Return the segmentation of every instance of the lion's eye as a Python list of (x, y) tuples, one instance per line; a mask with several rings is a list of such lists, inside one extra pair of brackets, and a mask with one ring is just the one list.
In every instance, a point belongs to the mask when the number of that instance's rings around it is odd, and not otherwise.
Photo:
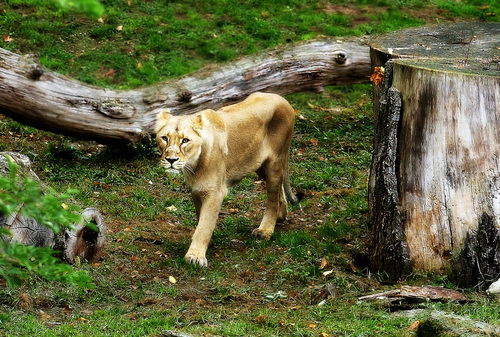
[(181, 142), (182, 142), (182, 144), (188, 143), (190, 140), (187, 138), (183, 138)]
[(167, 143), (168, 143), (168, 137), (166, 136), (162, 136), (161, 139)]

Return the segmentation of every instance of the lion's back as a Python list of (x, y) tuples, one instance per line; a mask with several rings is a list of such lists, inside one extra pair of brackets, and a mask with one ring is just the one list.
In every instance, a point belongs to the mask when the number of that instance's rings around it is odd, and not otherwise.
[(235, 133), (242, 137), (242, 133), (250, 133), (262, 131), (266, 131), (265, 129), (274, 119), (278, 119), (282, 122), (289, 124), (294, 122), (294, 110), (288, 102), (282, 97), (276, 94), (256, 92), (247, 97), (244, 101), (224, 107), (217, 111), (225, 123), (229, 133)]

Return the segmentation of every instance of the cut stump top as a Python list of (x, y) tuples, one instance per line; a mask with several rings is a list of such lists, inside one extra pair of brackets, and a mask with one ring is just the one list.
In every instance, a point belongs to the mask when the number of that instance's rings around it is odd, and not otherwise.
[(443, 70), (499, 77), (500, 73), (500, 23), (467, 22), (461, 23), (441, 24), (410, 28), (387, 33), (374, 39), (371, 43), (371, 49), (387, 55), (387, 59), (402, 59), (417, 66), (439, 70)]

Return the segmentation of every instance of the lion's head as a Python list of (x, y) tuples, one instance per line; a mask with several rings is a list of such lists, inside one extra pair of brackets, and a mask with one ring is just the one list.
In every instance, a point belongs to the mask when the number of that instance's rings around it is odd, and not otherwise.
[(170, 114), (168, 110), (162, 110), (158, 115), (155, 129), (156, 133), (156, 139), (161, 158), (161, 165), (170, 173), (176, 173), (184, 172), (188, 175), (194, 173), (197, 164), (201, 153), (203, 141), (202, 136), (202, 120), (201, 115), (187, 116), (174, 116)]

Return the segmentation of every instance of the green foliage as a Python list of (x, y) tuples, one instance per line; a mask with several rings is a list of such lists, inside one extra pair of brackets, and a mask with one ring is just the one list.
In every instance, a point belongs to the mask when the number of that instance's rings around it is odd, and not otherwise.
[[(72, 227), (74, 222), (81, 222), (81, 216), (75, 212), (78, 208), (66, 206), (64, 202), (77, 191), (69, 190), (64, 194), (58, 196), (52, 191), (43, 195), (38, 183), (26, 177), (19, 183), (18, 178), (18, 167), (10, 158), (6, 157), (9, 161), (10, 177), (0, 177), (0, 214), (11, 214), (19, 210), (24, 217), (36, 219), (38, 223), (51, 229), (57, 234), (62, 227)], [(26, 279), (28, 275), (36, 274), (48, 280), (54, 280), (79, 285), (83, 287), (90, 287), (90, 279), (84, 271), (74, 271), (71, 266), (60, 263), (58, 258), (52, 255), (56, 253), (47, 247), (36, 247), (28, 246), (15, 242), (8, 242), (5, 236), (10, 235), (9, 230), (0, 227), (0, 277), (4, 278), (11, 289), (20, 285), (22, 280)]]
[(24, 217), (36, 219), (39, 223), (58, 233), (61, 227), (72, 227), (74, 222), (81, 222), (81, 216), (75, 212), (79, 209), (75, 205), (69, 206), (63, 203), (71, 196), (79, 191), (69, 189), (66, 193), (59, 195), (52, 191), (44, 195), (38, 183), (26, 177), (20, 182), (18, 180), (18, 166), (8, 157), (9, 162), (10, 176), (6, 177), (0, 176), (0, 212), (4, 214), (11, 214), (22, 206), (21, 212)]
[(29, 274), (36, 274), (48, 280), (63, 282), (87, 288), (93, 287), (87, 274), (83, 271), (75, 271), (71, 265), (60, 263), (60, 259), (52, 255), (55, 253), (48, 247), (39, 247), (27, 246), (17, 242), (9, 243), (0, 239), (0, 276), (6, 280), (9, 287), (13, 289), (21, 285), (22, 281), (27, 278)]

